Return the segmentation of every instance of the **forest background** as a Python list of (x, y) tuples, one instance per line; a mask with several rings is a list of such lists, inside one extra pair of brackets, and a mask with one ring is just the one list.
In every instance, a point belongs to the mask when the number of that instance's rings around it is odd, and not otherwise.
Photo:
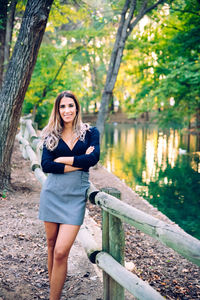
[[(142, 113), (147, 121), (153, 117), (161, 125), (185, 127), (200, 127), (200, 28), (200, 2), (195, 0), (191, 1), (185, 0), (176, 0), (170, 4), (165, 4), (161, 9), (153, 10), (151, 15), (146, 16), (140, 21), (127, 40), (120, 68), (109, 109), (112, 114), (116, 110), (125, 112), (128, 118), (139, 118)], [(53, 3), (45, 33), (29, 87), (25, 97), (23, 108), (23, 114), (32, 113), (40, 129), (46, 124), (56, 96), (61, 90), (72, 90), (77, 94), (82, 106), (83, 113), (97, 113), (100, 105), (102, 92), (105, 83), (106, 75), (124, 1), (72, 1), (67, 3), (57, 0)], [(17, 38), (21, 21), (27, 1), (18, 1), (16, 8), (11, 50)]]
[(86, 0), (0, 0), (0, 101), (1, 105), (0, 116), (0, 189), (9, 188), (11, 168), (11, 155), (23, 103), (23, 114), (31, 113), (40, 130), (46, 124), (55, 99), (58, 93), (64, 90), (72, 90), (77, 96), (81, 103), (83, 113), (98, 114), (97, 126), (102, 134), (104, 125), (106, 120), (108, 108), (110, 113), (117, 111), (122, 111), (135, 122), (141, 115), (145, 116), (146, 121), (155, 120), (160, 125), (193, 128), (198, 130), (200, 126), (200, 73), (199, 68), (200, 28), (200, 0), (149, 0), (94, 1)]

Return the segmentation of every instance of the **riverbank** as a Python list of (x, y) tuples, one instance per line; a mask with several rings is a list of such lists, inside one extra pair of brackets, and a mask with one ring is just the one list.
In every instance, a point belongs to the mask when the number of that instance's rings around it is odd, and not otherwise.
[[(0, 251), (0, 300), (39, 299), (48, 299), (48, 278), (46, 264), (46, 245), (43, 224), (37, 219), (40, 186), (30, 169), (30, 163), (22, 158), (18, 143), (16, 143), (12, 161), (12, 180), (15, 191), (7, 195), (7, 198), (0, 200), (1, 215), (3, 216), (0, 221), (0, 237), (2, 244)], [(200, 272), (199, 268), (166, 247), (130, 226), (125, 226), (126, 238), (126, 247), (125, 260), (129, 263), (128, 265), (132, 272), (148, 282), (167, 299), (196, 299), (200, 298), (200, 286), (199, 284)], [(63, 299), (76, 300), (98, 300), (102, 299), (102, 283), (92, 265), (88, 260), (80, 244), (77, 240), (70, 255), (69, 270), (69, 276), (64, 289)], [(108, 187), (106, 186), (118, 188), (122, 194), (122, 200), (150, 214), (167, 222), (172, 222), (133, 191), (115, 176), (107, 171), (101, 165), (96, 168), (91, 169), (90, 178), (97, 188)], [(89, 215), (96, 221), (99, 227), (101, 227), (100, 209), (88, 202), (87, 205), (89, 211)]]
[[(136, 125), (140, 124), (147, 125), (159, 125), (156, 123), (156, 119), (152, 119), (152, 117), (155, 117), (155, 114), (153, 114), (149, 113), (149, 121), (146, 120), (144, 114), (141, 114), (141, 116), (137, 118), (128, 118), (127, 114), (123, 112), (117, 112), (109, 115), (107, 123), (129, 124), (132, 124)], [(83, 114), (83, 121), (90, 124), (96, 124), (97, 118), (97, 114), (91, 113), (89, 114)], [(182, 132), (186, 134), (189, 134), (200, 135), (200, 128), (197, 128), (193, 127), (190, 129), (186, 128), (182, 128)]]
[[(144, 119), (142, 118), (138, 118), (137, 120), (133, 118), (131, 118), (129, 119), (125, 113), (121, 112), (115, 112), (117, 113), (110, 114), (108, 118), (108, 123), (117, 123), (122, 124), (120, 123), (127, 124), (133, 124), (144, 123)], [(97, 120), (97, 114), (89, 113), (91, 114), (83, 114), (83, 122), (86, 122), (91, 124), (95, 124)]]

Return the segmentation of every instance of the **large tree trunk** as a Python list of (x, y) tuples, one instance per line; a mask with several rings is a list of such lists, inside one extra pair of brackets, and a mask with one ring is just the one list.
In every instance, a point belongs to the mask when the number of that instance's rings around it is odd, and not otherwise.
[[(95, 55), (92, 62), (92, 58), (90, 56), (89, 58), (89, 62), (88, 60), (89, 65), (89, 69), (91, 78), (92, 89), (93, 95), (94, 98), (97, 95), (99, 87), (98, 89), (98, 85), (97, 72), (96, 66)], [(94, 112), (96, 111), (97, 103), (96, 104), (96, 99), (93, 101), (95, 102), (94, 107)]]
[(197, 108), (196, 117), (196, 128), (200, 128), (200, 103)]
[[(105, 122), (107, 118), (109, 102), (110, 102), (116, 81), (120, 66), (126, 41), (133, 29), (143, 17), (146, 14), (165, 1), (166, 0), (161, 0), (157, 1), (151, 6), (147, 7), (148, 0), (139, 1), (135, 0), (126, 0), (124, 7), (122, 11), (119, 25), (115, 42), (111, 56), (110, 62), (107, 74), (106, 82), (102, 96), (102, 99), (99, 111), (96, 125), (100, 132), (102, 137), (104, 129)], [(136, 16), (133, 18), (135, 12), (137, 7), (137, 1), (139, 5), (140, 3), (140, 7)]]
[(7, 14), (8, 0), (0, 0), (0, 88), (1, 88), (3, 80), (4, 64), (4, 52), (5, 46), (6, 32), (6, 28)]
[(11, 156), (16, 133), (21, 113), (22, 106), (26, 91), (28, 87), (36, 60), (38, 52), (45, 29), (50, 10), (53, 0), (28, 0), (25, 12), (23, 18), (19, 34), (5, 77), (0, 95), (0, 104), (1, 108), (0, 113), (0, 189), (9, 188), (10, 184), (11, 164)]
[(10, 50), (12, 39), (12, 35), (14, 22), (15, 12), (17, 1), (18, 0), (11, 0), (10, 6), (9, 6), (7, 18), (6, 31), (5, 43), (4, 56), (4, 74), (7, 68), (10, 56)]

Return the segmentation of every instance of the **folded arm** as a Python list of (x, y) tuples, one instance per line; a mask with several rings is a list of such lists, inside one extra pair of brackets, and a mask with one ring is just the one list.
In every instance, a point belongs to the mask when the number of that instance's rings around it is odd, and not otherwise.
[(89, 167), (93, 166), (99, 161), (100, 153), (99, 137), (99, 133), (97, 129), (96, 128), (92, 128), (90, 134), (90, 145), (86, 151), (86, 153), (81, 155), (77, 155), (72, 157), (67, 156), (63, 157), (59, 157), (54, 160), (54, 162), (60, 163), (78, 168), (85, 169), (89, 169)]
[(43, 146), (43, 150), (41, 164), (43, 172), (47, 173), (51, 173), (60, 174), (64, 173), (65, 164), (59, 162), (55, 162), (54, 160), (54, 156), (53, 152), (47, 149), (45, 145)]
[(70, 172), (83, 169), (89, 169), (90, 167), (95, 165), (99, 160), (100, 154), (99, 135), (99, 131), (94, 127), (95, 128), (91, 128), (89, 133), (87, 134), (90, 134), (89, 139), (89, 146), (85, 154), (73, 156), (74, 157), (68, 156), (55, 158), (53, 151), (48, 150), (45, 146), (43, 147), (42, 162), (41, 161), (42, 168), (45, 173), (54, 173), (61, 174), (66, 172)]
[[(60, 163), (63, 164), (70, 166), (73, 166), (74, 161), (74, 157), (64, 156), (66, 157), (59, 157), (55, 159), (54, 158), (54, 162)], [(87, 155), (91, 154), (94, 150), (95, 148), (94, 146), (90, 146), (86, 151), (85, 155), (86, 154)]]
[[(44, 145), (43, 150), (41, 164), (43, 171), (43, 172), (47, 173), (62, 174), (68, 172), (76, 171), (77, 170), (81, 170), (81, 168), (77, 167), (73, 167), (72, 165), (68, 164), (61, 160), (62, 157), (58, 158), (59, 159), (54, 159), (54, 155), (52, 151), (49, 151)], [(71, 157), (68, 158), (71, 159)]]
[(90, 132), (90, 146), (93, 149), (88, 155), (86, 151), (86, 153), (78, 156), (74, 156), (73, 164), (71, 164), (75, 167), (86, 168), (86, 169), (90, 168), (90, 167), (95, 165), (99, 160), (100, 156), (100, 138), (99, 131), (96, 129), (98, 128), (93, 127)]

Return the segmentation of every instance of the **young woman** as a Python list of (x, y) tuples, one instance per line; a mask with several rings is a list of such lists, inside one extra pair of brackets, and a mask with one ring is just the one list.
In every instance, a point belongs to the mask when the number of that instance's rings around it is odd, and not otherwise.
[(74, 242), (84, 217), (86, 201), (86, 193), (89, 186), (89, 167), (93, 166), (98, 162), (100, 154), (99, 139), (99, 133), (96, 128), (82, 122), (79, 102), (73, 93), (69, 91), (64, 91), (57, 96), (48, 125), (43, 129), (42, 133), (43, 151), (41, 164), (44, 172), (49, 174), (43, 186), (40, 197), (39, 218), (44, 221), (46, 233), (48, 250), (48, 269), (50, 284), (50, 300), (56, 300), (60, 298), (67, 272), (67, 263), (70, 250)]

